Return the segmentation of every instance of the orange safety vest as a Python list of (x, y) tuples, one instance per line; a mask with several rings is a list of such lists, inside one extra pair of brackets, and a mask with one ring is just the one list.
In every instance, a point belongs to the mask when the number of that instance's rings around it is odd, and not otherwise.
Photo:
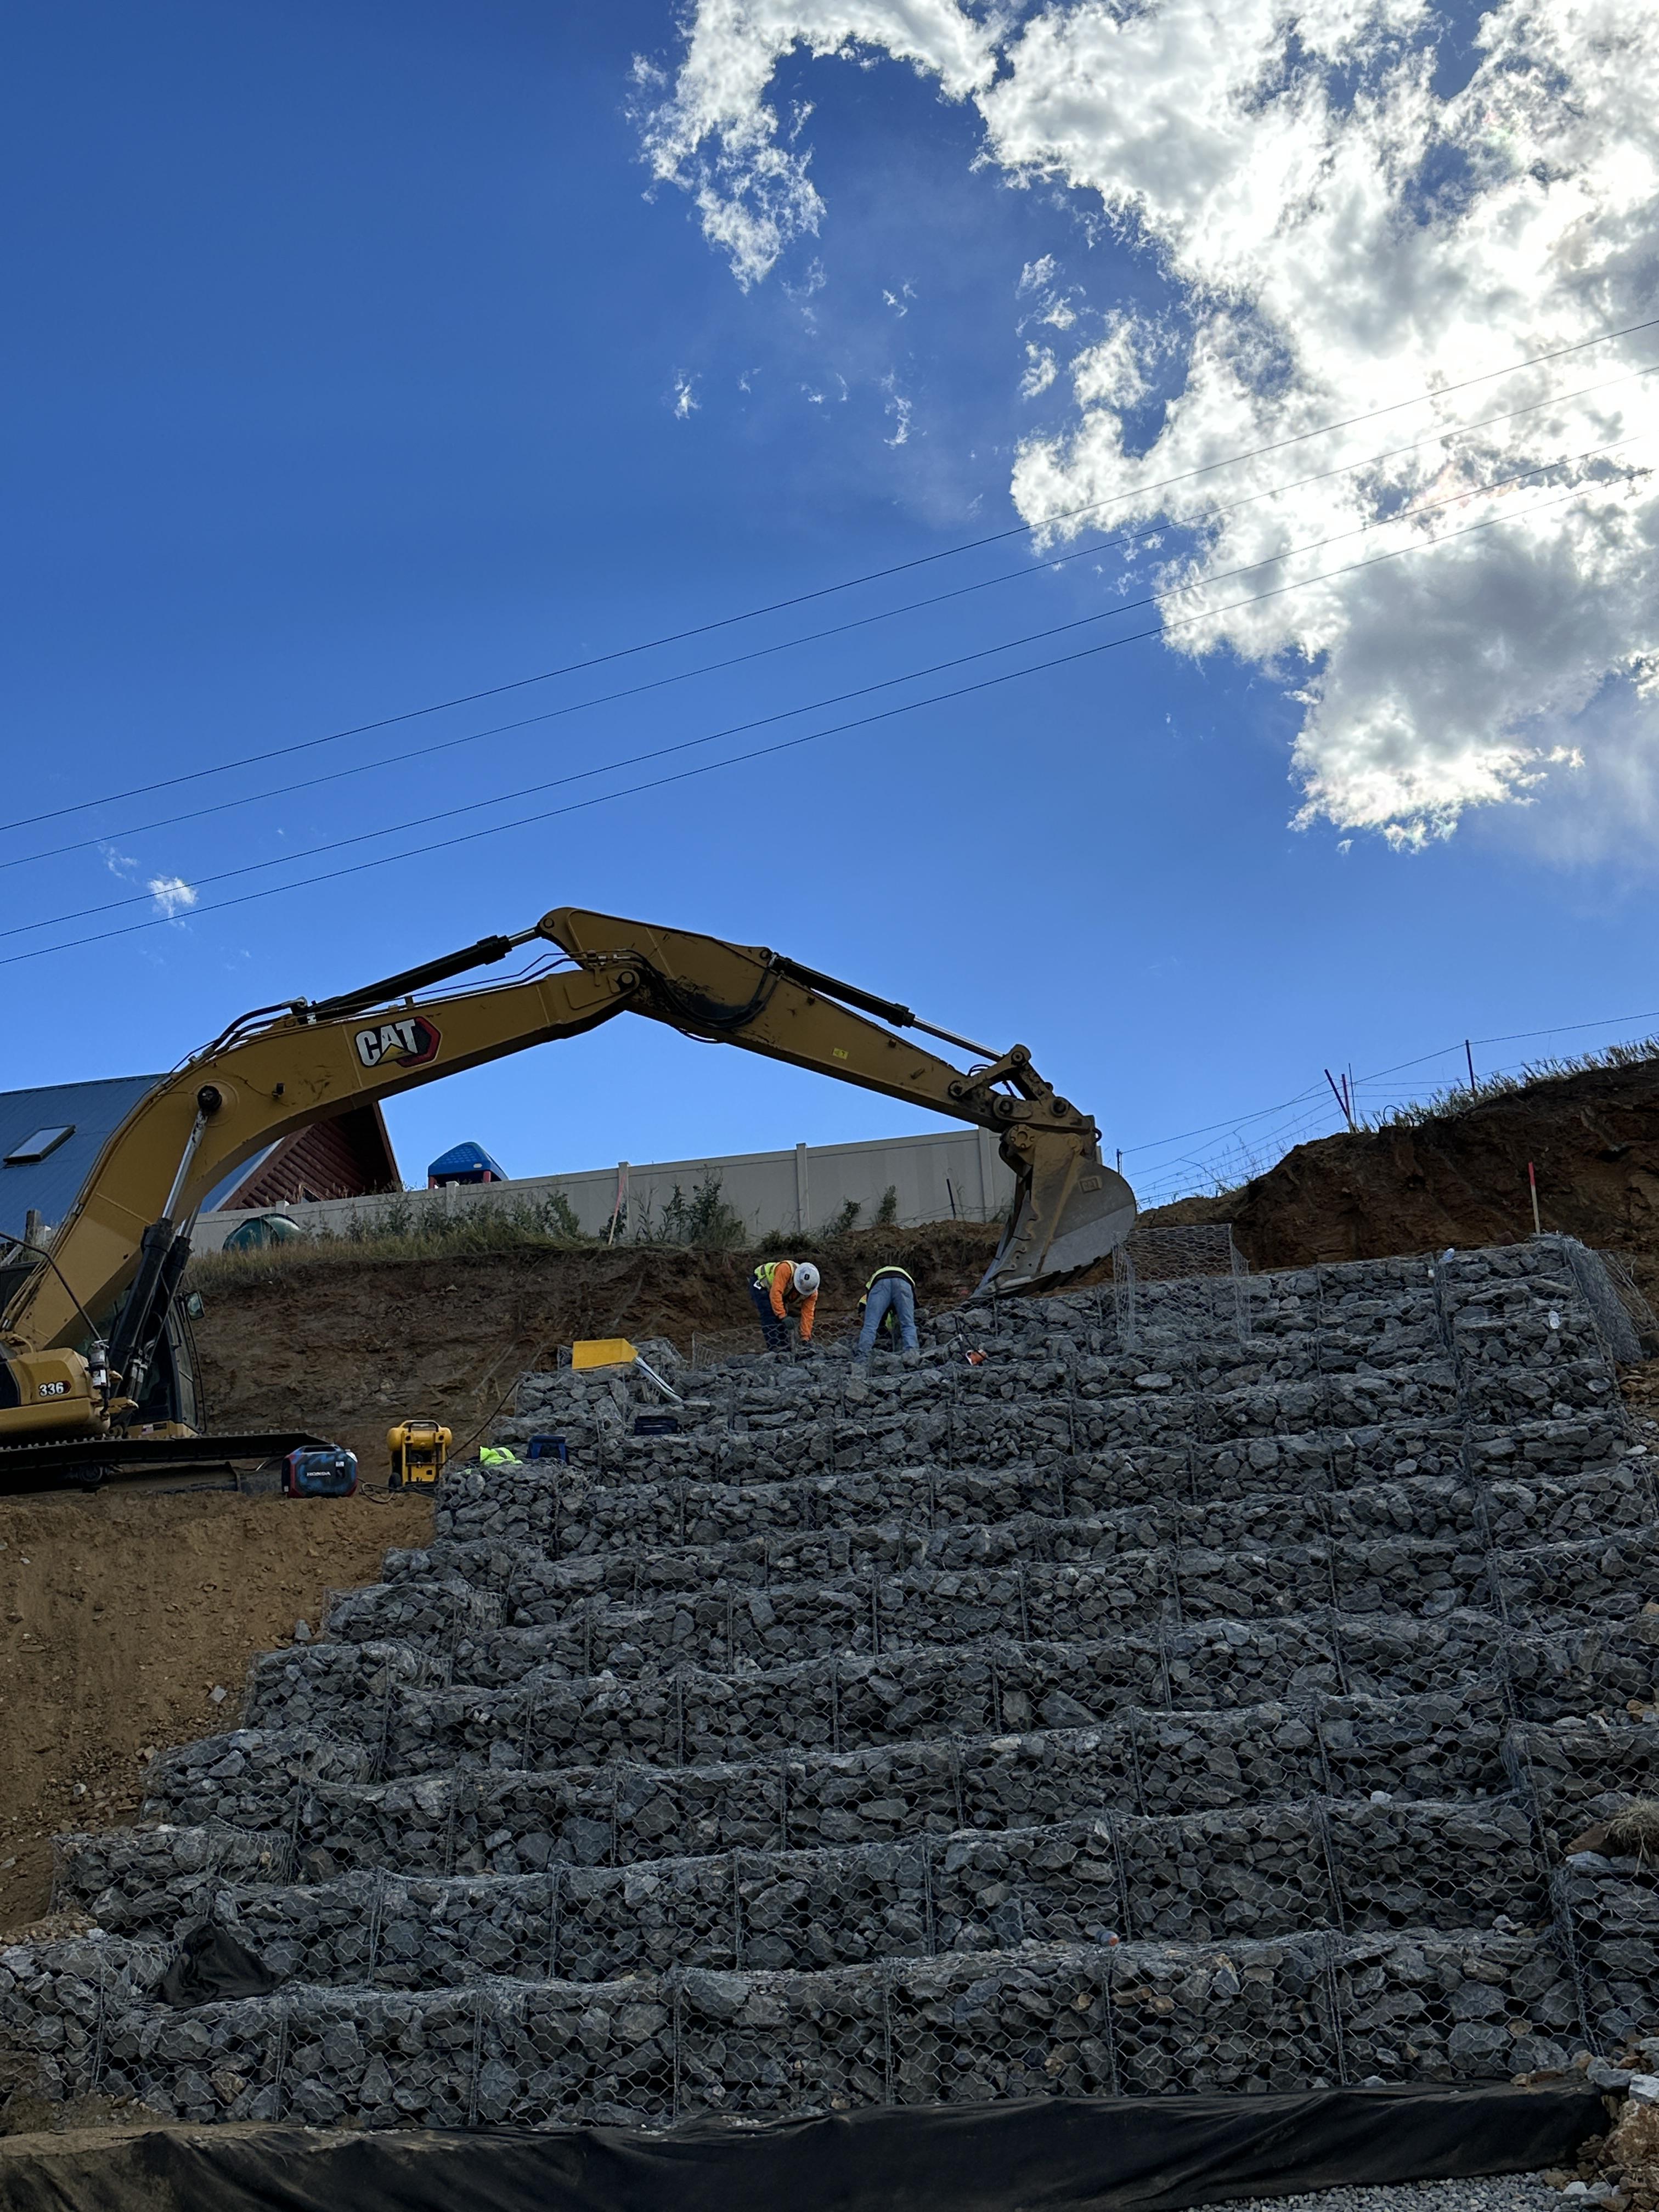
[[(796, 1289), (793, 1280), (794, 1262), (787, 1261), (761, 1262), (755, 1267), (753, 1279), (757, 1285), (770, 1291), (773, 1311), (781, 1316), (783, 1312), (783, 1300), (792, 1293), (800, 1297), (800, 1330), (803, 1341), (810, 1340), (818, 1292), (801, 1293)], [(778, 1271), (787, 1267), (790, 1273), (790, 1282), (780, 1289), (776, 1280)]]

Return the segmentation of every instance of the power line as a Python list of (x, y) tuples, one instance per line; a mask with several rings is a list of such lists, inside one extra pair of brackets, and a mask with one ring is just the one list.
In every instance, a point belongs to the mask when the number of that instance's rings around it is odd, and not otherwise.
[(1384, 464), (1432, 445), (1448, 446), (1492, 427), (1659, 374), (1658, 363), (1574, 392), (1512, 409), (1229, 501), (1115, 533), (1058, 556), (799, 636), (640, 684), (368, 762), (138, 824), (131, 824), (0, 861), (2, 872), (240, 809), (455, 750), (483, 740), (617, 703), (951, 602), (1012, 581), (1042, 576), (1064, 565), (1180, 530), (1203, 529), (1243, 508)]
[[(1212, 1150), (1209, 1155), (1194, 1154), (1164, 1163), (1150, 1170), (1154, 1176), (1176, 1176), (1183, 1166), (1200, 1174), (1216, 1172), (1213, 1164), (1218, 1153), (1223, 1157), (1251, 1123), (1270, 1120), (1320, 1097), (1322, 1086), (1315, 1085), (1279, 1104), (1166, 1138), (1121, 1148), (1126, 1159), (1223, 1130), (1230, 1141)], [(1468, 1042), (1477, 1047), (1534, 1040), (1587, 1030), (1612, 1031), (1644, 1023), (1659, 1022), (1659, 1008), (1621, 1017), (1599, 1018), (1526, 1031), (1472, 1038)], [(1464, 1052), (1465, 1040), (1460, 1040), (1357, 1079), (1369, 1087), (1394, 1074)], [(1322, 1114), (1300, 1115), (1289, 1129), (1291, 1142), (1298, 1141), (1326, 1117)], [(1252, 1142), (1287, 1140), (1283, 1124), (1279, 1130), (1260, 1131)], [(1410, 1101), (1413, 1092), (1395, 1093), (1396, 1099)], [(1458, 1084), (1451, 1088), (1461, 1091), (1467, 1087)]]
[[(933, 706), (948, 702), (1179, 629), (1213, 620), (1218, 616), (1422, 551), (1436, 550), (1447, 544), (1523, 517), (1493, 515), (1459, 530), (1254, 593), (1219, 607), (1209, 608), (1175, 623), (1164, 623), (1021, 668), (1002, 672), (925, 698), (906, 702), (819, 730), (693, 767), (506, 823), (434, 841), (409, 850), (357, 862), (349, 870), (333, 870), (293, 883), (241, 894), (204, 908), (191, 908), (191, 915), (225, 911), (233, 908), (412, 859), (429, 859), (434, 851), (452, 848), (695, 779), (723, 769), (794, 750)], [(131, 934), (181, 918), (165, 915), (55, 945), (0, 957), (0, 965), (10, 965)], [(1527, 516), (1583, 497), (1583, 487), (1575, 487), (1553, 500), (1535, 502), (1523, 513)], [(1279, 555), (1255, 567), (1267, 566), (1288, 556)]]
[[(931, 677), (1141, 609), (1193, 593), (1302, 556), (1519, 483), (1561, 467), (1581, 464), (1639, 440), (1638, 434), (1577, 454), (1562, 456), (1403, 508), (1304, 545), (1079, 617), (793, 708), (781, 710), (705, 735), (447, 809), (447, 819), (536, 796), (551, 789), (696, 748)], [(204, 884), (221, 883), (422, 827), (429, 817), (421, 817), (224, 870), (199, 878)], [(0, 929), (0, 939), (145, 902), (156, 893), (148, 890), (54, 916)]]
[(282, 758), (480, 702), (723, 630), (1009, 540), (1032, 536), (1085, 514), (1163, 490), (1413, 406), (1439, 401), (1483, 383), (1575, 356), (1593, 347), (1659, 327), (1657, 316), (1335, 421), (1178, 472), (1166, 478), (1057, 512), (1036, 523), (1021, 524), (742, 611), (547, 670), (348, 726), (310, 738), (84, 799), (0, 824), (0, 829), (16, 830)]

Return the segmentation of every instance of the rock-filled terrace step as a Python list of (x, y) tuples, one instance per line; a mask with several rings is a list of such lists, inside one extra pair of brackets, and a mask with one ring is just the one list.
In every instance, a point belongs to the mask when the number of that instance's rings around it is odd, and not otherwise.
[(775, 2117), (873, 2103), (976, 2102), (1018, 2096), (1265, 2091), (1340, 2081), (1450, 2081), (1559, 2066), (1584, 2033), (1577, 1985), (1552, 1930), (1521, 1929), (1364, 1936), (1319, 1933), (1212, 1945), (1079, 1945), (908, 1959), (810, 1972), (690, 1968), (604, 1983), (481, 1981), (434, 1992), (303, 1988), (182, 2013), (154, 2000), (165, 1953), (110, 1942), (17, 1948), (0, 1956), (0, 2023), (17, 2046), (37, 2051), (43, 2083), (65, 2097), (96, 2088), (189, 2121), (294, 2118), (313, 2125), (665, 2124), (727, 2112)]
[(1515, 1630), (1490, 1613), (1459, 1610), (1433, 1620), (1331, 1613), (1263, 1622), (1198, 1621), (1075, 1644), (988, 1641), (943, 1652), (841, 1656), (736, 1673), (681, 1666), (665, 1677), (545, 1678), (506, 1688), (449, 1687), (434, 1682), (447, 1662), (400, 1644), (313, 1646), (256, 1675), (246, 1717), (262, 1728), (303, 1728), (362, 1741), (379, 1778), (472, 1765), (549, 1766), (622, 1758), (674, 1767), (811, 1747), (836, 1751), (932, 1735), (1016, 1733), (1057, 1714), (1076, 1725), (1103, 1719), (1124, 1705), (1191, 1712), (1345, 1692), (1411, 1696), (1468, 1683), (1500, 1686), (1520, 1717), (1547, 1720), (1588, 1711), (1616, 1712), (1653, 1697), (1655, 1647), (1653, 1620), (1544, 1631)]
[[(1659, 1779), (1659, 1728), (1508, 1725), (1501, 1698), (1330, 1698), (1298, 1709), (1271, 1705), (1202, 1717), (1124, 1711), (1111, 1726), (674, 1770), (620, 1764), (541, 1771), (483, 1770), (380, 1784), (317, 1778), (341, 1770), (329, 1747), (297, 1740), (221, 1739), (217, 1766), (241, 1765), (234, 1792), (206, 1798), (218, 1811), (210, 1821), (61, 1839), (58, 1894), (123, 1934), (155, 1929), (210, 1901), (224, 1883), (332, 1881), (343, 1872), (380, 1870), (418, 1876), (540, 1874), (557, 1866), (615, 1867), (729, 1851), (778, 1852), (1054, 1825), (1073, 1817), (1152, 1820), (1336, 1801), (1390, 1805), (1435, 1800), (1481, 1806), (1519, 1791), (1550, 1863), (1632, 1796), (1651, 1796)], [(176, 1765), (159, 1809), (183, 1817), (203, 1801), (209, 1766)]]
[[(729, 1596), (796, 1607), (801, 1590), (875, 1592), (879, 1611), (906, 1604), (886, 1589), (927, 1589), (942, 1577), (1024, 1577), (1030, 1603), (1042, 1609), (1042, 1568), (1112, 1568), (1147, 1603), (1177, 1618), (1218, 1613), (1218, 1578), (1239, 1570), (1238, 1618), (1256, 1618), (1264, 1590), (1306, 1590), (1316, 1577), (1345, 1613), (1404, 1609), (1414, 1594), (1428, 1611), (1457, 1604), (1498, 1604), (1514, 1620), (1538, 1604), (1604, 1604), (1620, 1568), (1582, 1578), (1582, 1557), (1622, 1546), (1636, 1574), (1652, 1544), (1652, 1494), (1645, 1477), (1620, 1468), (1577, 1484), (1540, 1482), (1487, 1487), (1435, 1479), (1296, 1500), (1248, 1500), (1206, 1518), (1190, 1511), (1057, 1521), (1030, 1516), (998, 1524), (917, 1529), (896, 1521), (732, 1544), (695, 1544), (556, 1560), (527, 1550), (508, 1565), (497, 1546), (441, 1548), (416, 1555), (427, 1574), (402, 1573), (331, 1601), (322, 1635), (344, 1644), (399, 1640), (457, 1651), (501, 1627), (571, 1629), (574, 1621)], [(783, 1653), (783, 1646), (728, 1651), (728, 1659)], [(1110, 1618), (1133, 1620), (1133, 1604), (1118, 1604)]]
[(1307, 1704), (1179, 1715), (1121, 1708), (1106, 1725), (1037, 1729), (1018, 1735), (923, 1738), (855, 1752), (796, 1752), (746, 1763), (671, 1768), (622, 1762), (553, 1769), (471, 1768), (414, 1780), (365, 1781), (368, 1749), (294, 1731), (246, 1730), (183, 1747), (157, 1764), (145, 1813), (159, 1827), (64, 1839), (59, 1859), (59, 1892), (123, 1926), (125, 1904), (174, 1880), (196, 1889), (223, 1871), (286, 1863), (290, 1878), (326, 1878), (338, 1869), (380, 1866), (444, 1873), (538, 1870), (556, 1858), (592, 1865), (731, 1848), (795, 1849), (962, 1828), (1033, 1825), (1098, 1810), (1164, 1814), (1325, 1794), (1471, 1798), (1500, 1793), (1510, 1783), (1504, 1747), (1508, 1708), (1497, 1684), (1464, 1696), (1315, 1698)]
[(1632, 1445), (1616, 1407), (1559, 1418), (1493, 1424), (1413, 1424), (1261, 1434), (1225, 1443), (1075, 1453), (1056, 1443), (1043, 1460), (1032, 1459), (1029, 1431), (992, 1462), (948, 1465), (923, 1449), (881, 1468), (842, 1466), (835, 1474), (748, 1480), (732, 1467), (719, 1482), (662, 1478), (653, 1462), (643, 1462), (638, 1480), (596, 1482), (537, 1464), (489, 1471), (462, 1469), (439, 1500), (434, 1530), (440, 1542), (493, 1543), (571, 1557), (621, 1547), (737, 1541), (764, 1534), (864, 1525), (894, 1519), (932, 1528), (1005, 1522), (1025, 1515), (1061, 1519), (1188, 1505), (1201, 1513), (1261, 1496), (1335, 1493), (1419, 1477), (1473, 1480), (1556, 1480), (1650, 1455), (1645, 1445)]
[[(1160, 1387), (1095, 1401), (1073, 1389), (1046, 1400), (1022, 1386), (1044, 1370), (1009, 1379), (1015, 1394), (1004, 1400), (961, 1391), (954, 1378), (919, 1407), (896, 1392), (889, 1423), (840, 1417), (830, 1404), (817, 1419), (770, 1431), (707, 1429), (618, 1438), (605, 1456), (585, 1455), (582, 1462), (602, 1485), (641, 1479), (746, 1481), (784, 1480), (819, 1470), (842, 1474), (930, 1462), (949, 1468), (1000, 1465), (1096, 1455), (1211, 1454), (1259, 1437), (1317, 1435), (1327, 1446), (1334, 1435), (1403, 1426), (1432, 1431), (1456, 1425), (1492, 1425), (1573, 1418), (1617, 1424), (1620, 1409), (1606, 1361), (1588, 1357), (1513, 1375), (1483, 1370), (1460, 1383), (1449, 1363), (1400, 1370), (1362, 1370), (1316, 1381), (1244, 1389), (1213, 1397), (1174, 1390), (1162, 1370), (1142, 1378)], [(464, 1472), (452, 1494), (464, 1503), (471, 1486)]]
[[(1652, 1466), (1645, 1446), (1619, 1443), (1619, 1456), (1564, 1479), (1415, 1474), (1345, 1489), (1271, 1490), (1196, 1507), (1180, 1500), (1153, 1500), (1082, 1516), (1042, 1513), (1018, 1502), (1024, 1492), (974, 1495), (975, 1518), (955, 1521), (930, 1472), (874, 1488), (834, 1478), (719, 1492), (714, 1501), (668, 1499), (670, 1520), (690, 1517), (693, 1532), (653, 1542), (647, 1534), (664, 1500), (631, 1489), (589, 1495), (556, 1518), (554, 1536), (577, 1534), (576, 1545), (445, 1540), (386, 1555), (384, 1584), (355, 1591), (330, 1621), (367, 1619), (386, 1588), (427, 1587), (447, 1619), (463, 1589), (501, 1599), (502, 1619), (518, 1626), (551, 1619), (574, 1599), (596, 1595), (630, 1604), (669, 1589), (783, 1585), (878, 1565), (956, 1568), (1076, 1559), (1103, 1560), (1132, 1551), (1260, 1548), (1335, 1540), (1369, 1546), (1398, 1536), (1453, 1537), (1515, 1548), (1646, 1528), (1656, 1520)], [(760, 1533), (719, 1537), (703, 1529), (746, 1526)], [(1013, 1509), (1002, 1518), (991, 1510), (1001, 1501)]]
[[(1143, 1630), (1338, 1618), (1343, 1624), (1407, 1610), (1424, 1621), (1455, 1610), (1487, 1611), (1506, 1629), (1634, 1620), (1656, 1585), (1654, 1535), (1628, 1531), (1514, 1552), (1465, 1548), (1459, 1540), (1398, 1537), (1359, 1550), (1328, 1540), (1271, 1553), (1155, 1552), (1120, 1555), (1104, 1565), (1023, 1563), (997, 1570), (867, 1570), (810, 1583), (680, 1593), (635, 1608), (600, 1598), (575, 1600), (554, 1623), (523, 1628), (477, 1627), (472, 1598), (451, 1607), (441, 1593), (380, 1585), (356, 1621), (347, 1600), (335, 1616), (362, 1629), (362, 1642), (314, 1644), (257, 1662), (248, 1687), (248, 1712), (267, 1722), (295, 1698), (328, 1698), (323, 1682), (350, 1674), (343, 1651), (403, 1650), (426, 1681), (482, 1692), (611, 1674), (623, 1679), (653, 1679), (687, 1661), (716, 1671), (777, 1668), (835, 1654), (891, 1657), (1000, 1639), (1020, 1644), (1102, 1643)], [(389, 1614), (408, 1624), (397, 1636), (377, 1636)]]
[[(807, 1971), (885, 1958), (1014, 1948), (1024, 1943), (1158, 1940), (1206, 1942), (1326, 1929), (1357, 1932), (1508, 1927), (1549, 1920), (1547, 1875), (1526, 1806), (1513, 1796), (1452, 1802), (1322, 1799), (1239, 1807), (1160, 1819), (1105, 1814), (1042, 1826), (907, 1835), (890, 1841), (791, 1851), (745, 1849), (586, 1869), (554, 1860), (541, 1873), (482, 1876), (354, 1872), (315, 1883), (221, 1883), (211, 1898), (213, 1917), (251, 1947), (276, 1978), (319, 1985), (438, 1989), (481, 1977), (600, 1981), (687, 1966)], [(123, 1934), (171, 1940), (176, 1906), (154, 1891), (158, 1924), (146, 1925), (137, 1901)]]

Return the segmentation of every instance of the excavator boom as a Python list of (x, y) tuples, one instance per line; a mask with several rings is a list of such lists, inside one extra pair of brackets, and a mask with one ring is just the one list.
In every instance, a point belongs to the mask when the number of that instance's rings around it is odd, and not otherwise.
[[(1017, 1182), (1017, 1204), (985, 1283), (1012, 1291), (1090, 1264), (1119, 1244), (1134, 1222), (1134, 1198), (1122, 1178), (1101, 1164), (1097, 1126), (1037, 1075), (1023, 1045), (998, 1054), (936, 1030), (928, 1032), (981, 1057), (963, 1071), (896, 1030), (928, 1028), (908, 1009), (761, 948), (566, 907), (517, 936), (487, 939), (462, 952), (316, 1004), (300, 1000), (244, 1018), (141, 1099), (108, 1139), (47, 1254), (38, 1255), (0, 1317), (0, 1447), (129, 1430), (143, 1412), (189, 1247), (189, 1226), (206, 1196), (233, 1170), (280, 1138), (313, 1122), (537, 1043), (577, 1036), (624, 1012), (836, 1078), (994, 1131)], [(560, 949), (570, 964), (514, 981), (416, 997), (538, 939)]]

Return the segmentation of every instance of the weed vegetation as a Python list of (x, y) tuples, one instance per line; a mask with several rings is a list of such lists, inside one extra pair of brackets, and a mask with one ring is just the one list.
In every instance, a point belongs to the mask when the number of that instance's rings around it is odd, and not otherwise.
[(687, 1194), (678, 1184), (654, 1217), (648, 1205), (624, 1204), (612, 1231), (585, 1233), (566, 1193), (557, 1190), (543, 1198), (489, 1197), (457, 1203), (439, 1192), (394, 1194), (356, 1214), (343, 1231), (321, 1227), (250, 1251), (201, 1254), (191, 1262), (191, 1284), (200, 1290), (258, 1276), (346, 1263), (412, 1261), (540, 1251), (580, 1251), (616, 1244), (641, 1248), (758, 1253), (762, 1256), (787, 1256), (838, 1246), (861, 1227), (894, 1227), (897, 1218), (896, 1187), (889, 1185), (867, 1225), (860, 1202), (848, 1200), (834, 1220), (803, 1237), (796, 1231), (774, 1231), (757, 1237), (745, 1218), (724, 1199), (721, 1177), (711, 1172)]

